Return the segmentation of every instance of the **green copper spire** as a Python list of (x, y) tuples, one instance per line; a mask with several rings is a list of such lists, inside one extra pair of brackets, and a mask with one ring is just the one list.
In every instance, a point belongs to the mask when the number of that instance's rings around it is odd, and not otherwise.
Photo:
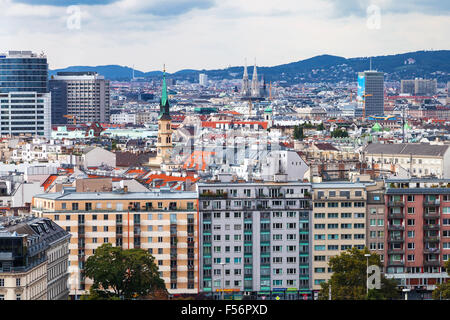
[(160, 113), (158, 118), (161, 119), (166, 120), (170, 120), (170, 107), (167, 89), (167, 87), (165, 75), (165, 67), (164, 65), (163, 73), (163, 77), (162, 92), (160, 104)]

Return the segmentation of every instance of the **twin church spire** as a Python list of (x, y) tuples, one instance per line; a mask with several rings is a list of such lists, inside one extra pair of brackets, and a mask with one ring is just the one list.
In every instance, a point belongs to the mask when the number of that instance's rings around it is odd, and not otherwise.
[(253, 73), (252, 78), (251, 84), (250, 86), (248, 75), (247, 66), (247, 62), (245, 61), (244, 73), (243, 77), (242, 94), (243, 97), (260, 97), (261, 95), (260, 86), (257, 73), (256, 60), (255, 58), (255, 61)]

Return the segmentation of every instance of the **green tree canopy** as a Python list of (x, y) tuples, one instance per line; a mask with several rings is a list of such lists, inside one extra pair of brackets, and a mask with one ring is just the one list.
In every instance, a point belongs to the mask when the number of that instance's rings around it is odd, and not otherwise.
[(329, 299), (329, 287), (331, 284), (331, 296), (332, 300), (354, 300), (375, 299), (379, 300), (390, 299), (396, 299), (400, 297), (400, 292), (397, 288), (396, 280), (386, 279), (383, 274), (381, 277), (381, 289), (377, 290), (370, 290), (367, 296), (367, 258), (363, 255), (370, 254), (369, 261), (369, 265), (375, 265), (382, 267), (379, 254), (370, 253), (367, 248), (360, 250), (356, 248), (352, 248), (338, 255), (331, 258), (329, 262), (329, 266), (333, 272), (331, 279), (327, 282), (321, 283), (321, 289), (319, 293), (319, 300), (325, 300)]
[[(448, 281), (448, 282), (437, 285), (436, 289), (432, 292), (432, 298), (436, 300), (440, 300), (442, 299), (446, 300), (450, 299), (450, 281)], [(445, 268), (447, 273), (449, 273), (450, 269), (450, 260), (445, 263)]]
[(345, 138), (349, 136), (347, 131), (343, 129), (338, 128), (331, 132), (331, 137), (334, 138)]
[(94, 281), (91, 292), (93, 297), (104, 298), (122, 298), (126, 299), (137, 298), (150, 295), (157, 290), (166, 290), (164, 281), (159, 276), (158, 268), (154, 262), (154, 257), (145, 250), (141, 249), (131, 249), (125, 250), (120, 247), (113, 247), (110, 243), (106, 243), (95, 250), (95, 254), (91, 256), (86, 260), (85, 275)]
[(298, 125), (294, 126), (294, 135), (293, 133), (294, 139), (301, 141), (302, 139), (303, 141), (304, 136), (303, 131), (303, 126), (296, 126)]

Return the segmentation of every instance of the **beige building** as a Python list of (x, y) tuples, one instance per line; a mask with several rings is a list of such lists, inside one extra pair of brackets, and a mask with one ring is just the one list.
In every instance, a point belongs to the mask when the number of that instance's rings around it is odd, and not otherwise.
[(332, 271), (328, 264), (330, 258), (353, 247), (360, 249), (364, 248), (366, 244), (366, 202), (367, 198), (366, 185), (362, 183), (342, 182), (328, 183), (312, 183), (313, 192), (312, 196), (313, 208), (311, 221), (312, 243), (311, 247), (312, 255), (312, 286), (313, 290), (320, 290), (320, 283), (328, 281), (331, 277)]
[(161, 189), (154, 192), (128, 192), (124, 190), (116, 192), (77, 192), (66, 189), (61, 192), (38, 195), (33, 198), (32, 211), (35, 215), (46, 217), (51, 219), (71, 233), (69, 264), (70, 280), (70, 296), (87, 293), (92, 283), (92, 279), (82, 277), (82, 272), (86, 259), (93, 254), (95, 249), (104, 243), (111, 243), (115, 246), (120, 246), (125, 249), (138, 248), (145, 249), (155, 257), (155, 262), (170, 294), (198, 294), (198, 233), (197, 192), (180, 192)]
[(45, 219), (29, 217), (9, 217), (0, 222), (0, 300), (67, 300), (69, 291), (67, 286), (68, 274), (67, 270), (68, 264), (68, 253), (70, 235), (64, 230), (49, 219)]
[(421, 143), (384, 144), (372, 143), (367, 146), (363, 152), (363, 159), (369, 168), (387, 170), (398, 174), (405, 171), (410, 175), (414, 177), (427, 177), (450, 178), (450, 149), (448, 144), (436, 145)]

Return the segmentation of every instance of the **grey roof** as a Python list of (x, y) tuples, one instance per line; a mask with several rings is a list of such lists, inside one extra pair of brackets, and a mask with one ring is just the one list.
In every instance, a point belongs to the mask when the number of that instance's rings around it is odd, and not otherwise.
[(412, 155), (433, 156), (442, 157), (447, 151), (450, 145), (433, 145), (421, 143), (419, 144), (370, 144), (365, 148), (364, 152), (367, 154), (374, 154), (397, 155), (395, 154), (404, 155)]

